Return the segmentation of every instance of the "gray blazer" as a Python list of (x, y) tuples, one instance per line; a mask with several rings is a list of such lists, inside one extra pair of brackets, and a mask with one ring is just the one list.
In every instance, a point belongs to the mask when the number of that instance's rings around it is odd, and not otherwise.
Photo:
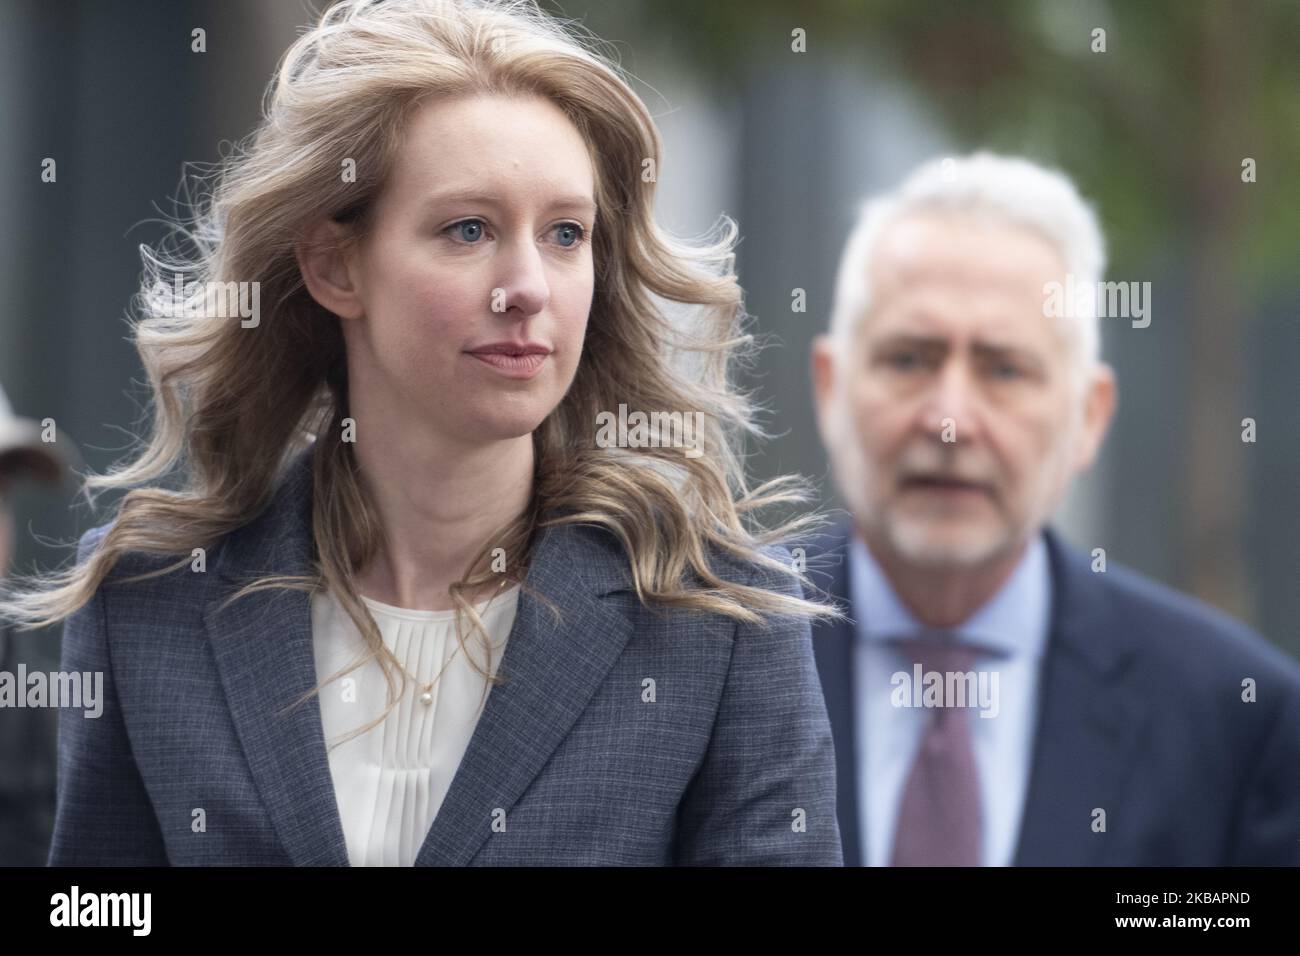
[[(417, 865), (841, 865), (833, 744), (806, 622), (745, 626), (712, 614), (646, 610), (635, 597), (627, 561), (615, 539), (596, 526), (567, 526), (542, 530), (526, 580), (563, 610), (560, 626), (538, 599), (523, 591), (500, 671), (508, 682), (492, 689), (461, 764), (417, 856)], [(103, 713), (95, 719), (68, 707), (59, 714), (58, 795), (49, 865), (349, 865), (316, 698), (281, 718), (276, 714), (316, 684), (309, 596), (301, 591), (261, 591), (218, 611), (220, 600), (251, 574), (310, 574), (311, 449), (294, 457), (267, 510), (212, 549), (205, 574), (186, 569), (126, 586), (114, 580), (167, 562), (142, 553), (125, 556), (90, 602), (65, 621), (61, 669), (103, 673)], [(797, 581), (717, 557), (719, 575), (799, 594)], [(109, 525), (82, 536), (77, 559), (83, 561)], [(646, 680), (654, 680), (655, 702), (642, 700)]]

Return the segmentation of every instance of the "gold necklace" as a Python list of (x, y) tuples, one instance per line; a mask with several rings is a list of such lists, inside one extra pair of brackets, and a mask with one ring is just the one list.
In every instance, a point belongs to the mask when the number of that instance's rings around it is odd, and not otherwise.
[[(420, 685), (421, 691), (418, 698), (421, 703), (427, 706), (431, 706), (433, 702), (432, 688), (437, 681), (441, 677), (447, 666), (460, 650), (459, 646), (450, 658), (447, 661), (434, 680), (426, 684)], [(402, 666), (402, 670), (406, 673), (414, 680), (419, 681)]]
[[(420, 683), (417, 677), (408, 670), (398, 661), (399, 668), (416, 683), (420, 690), (418, 700), (426, 706), (432, 706), (434, 698), (432, 692), (432, 688), (441, 677), (443, 673), (461, 649), (459, 644), (455, 652), (449, 657), (433, 680), (425, 684)], [(501, 583), (498, 587), (496, 594), (485, 603), (484, 610), (486, 611), (492, 600), (499, 595), (509, 579), (503, 574)]]

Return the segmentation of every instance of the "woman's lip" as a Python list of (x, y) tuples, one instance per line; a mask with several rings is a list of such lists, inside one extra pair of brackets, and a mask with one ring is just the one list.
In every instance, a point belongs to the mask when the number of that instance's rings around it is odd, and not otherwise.
[(541, 354), (549, 354), (552, 349), (538, 344), (497, 343), (466, 350), (472, 354), (506, 354), (513, 355), (534, 353)]
[(537, 352), (513, 355), (503, 353), (472, 352), (468, 354), (506, 377), (521, 379), (527, 379), (536, 375), (548, 357), (548, 353)]

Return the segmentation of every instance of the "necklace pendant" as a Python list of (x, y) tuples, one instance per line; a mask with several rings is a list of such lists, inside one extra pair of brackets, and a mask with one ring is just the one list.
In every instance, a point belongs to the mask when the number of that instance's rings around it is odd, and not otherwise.
[(425, 690), (420, 694), (419, 699), (424, 705), (428, 706), (433, 703), (433, 695), (431, 690)]

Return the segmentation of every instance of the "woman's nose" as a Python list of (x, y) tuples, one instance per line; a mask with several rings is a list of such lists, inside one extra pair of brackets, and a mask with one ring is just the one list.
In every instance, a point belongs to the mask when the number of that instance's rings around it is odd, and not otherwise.
[(509, 242), (503, 255), (503, 261), (499, 284), (493, 291), (493, 311), (504, 313), (516, 308), (525, 314), (535, 314), (545, 308), (550, 299), (550, 291), (542, 255), (532, 238)]

